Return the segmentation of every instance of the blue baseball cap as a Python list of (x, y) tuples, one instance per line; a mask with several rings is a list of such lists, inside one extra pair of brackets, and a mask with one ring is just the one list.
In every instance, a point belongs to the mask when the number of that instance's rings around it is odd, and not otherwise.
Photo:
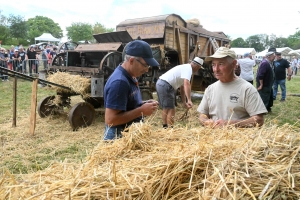
[(148, 65), (151, 66), (159, 66), (159, 64), (153, 57), (152, 51), (150, 46), (147, 42), (140, 40), (135, 40), (129, 43), (128, 44), (125, 51), (127, 55), (129, 55), (143, 58)]
[(250, 56), (250, 53), (246, 53), (245, 52), (244, 57), (246, 57)]

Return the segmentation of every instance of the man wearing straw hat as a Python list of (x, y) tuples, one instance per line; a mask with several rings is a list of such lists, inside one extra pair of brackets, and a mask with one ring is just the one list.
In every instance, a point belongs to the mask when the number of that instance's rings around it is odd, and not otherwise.
[(144, 116), (148, 116), (154, 113), (158, 107), (158, 102), (154, 100), (149, 100), (146, 102), (142, 102), (142, 98), (136, 77), (139, 77), (148, 71), (150, 66), (159, 66), (159, 64), (153, 57), (152, 51), (149, 44), (141, 40), (136, 40), (131, 42), (127, 45), (125, 50), (126, 54), (123, 63), (116, 68), (105, 85), (104, 92), (105, 118), (105, 126), (104, 140), (113, 140), (122, 137), (122, 132), (125, 128), (133, 123), (142, 121)]
[(237, 127), (252, 127), (257, 125), (261, 126), (264, 122), (264, 118), (263, 116), (267, 111), (256, 89), (252, 84), (241, 78), (235, 75), (235, 68), (237, 63), (236, 54), (233, 50), (225, 47), (220, 47), (213, 55), (205, 59), (206, 62), (211, 62), (214, 75), (218, 80), (218, 81), (212, 84), (206, 89), (202, 100), (197, 110), (200, 114), (199, 119), (201, 124), (205, 126), (216, 127), (222, 127), (228, 125), (233, 125)]

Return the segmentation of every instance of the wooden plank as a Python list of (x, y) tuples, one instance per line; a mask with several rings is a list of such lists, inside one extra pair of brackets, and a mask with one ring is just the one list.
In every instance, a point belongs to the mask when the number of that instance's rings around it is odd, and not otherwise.
[(16, 127), (16, 123), (17, 107), (17, 78), (15, 75), (13, 78), (13, 120), (12, 127)]
[(185, 58), (185, 63), (188, 63), (189, 62), (189, 58), (190, 44), (190, 37), (191, 37), (189, 33), (187, 35), (186, 42), (186, 46), (185, 44), (186, 49), (185, 53), (186, 52), (185, 56), (186, 60)]
[(37, 91), (38, 79), (35, 79), (32, 84), (32, 89), (31, 106), (30, 123), (30, 128), (29, 133), (32, 135), (34, 135), (34, 133), (36, 125), (36, 115), (37, 99)]
[(175, 46), (176, 37), (175, 39), (176, 36), (174, 35), (176, 35), (175, 28), (175, 21), (173, 21), (173, 49)]
[(201, 53), (201, 56), (204, 56), (204, 54), (207, 50), (208, 46), (210, 42), (208, 38), (206, 42), (206, 43)]
[(181, 46), (180, 33), (178, 28), (177, 30), (177, 43), (178, 49), (179, 63), (182, 64), (183, 64), (182, 50)]

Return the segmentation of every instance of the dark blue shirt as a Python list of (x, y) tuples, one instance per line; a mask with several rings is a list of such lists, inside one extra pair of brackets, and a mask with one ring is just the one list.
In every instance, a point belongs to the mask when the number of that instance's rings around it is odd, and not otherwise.
[(257, 83), (259, 83), (259, 80), (263, 80), (263, 87), (267, 87), (273, 85), (274, 79), (274, 72), (271, 65), (267, 60), (268, 59), (264, 59), (261, 63), (258, 69), (256, 79)]
[[(114, 71), (106, 83), (104, 89), (104, 106), (111, 109), (124, 111), (129, 111), (141, 106), (142, 104), (142, 99), (140, 91), (137, 80), (131, 77), (128, 73), (123, 67), (119, 65)], [(139, 122), (143, 117), (139, 117), (125, 124), (118, 126), (124, 126), (129, 125), (134, 122)]]
[(285, 59), (282, 59), (278, 60), (274, 62), (275, 74), (275, 79), (278, 80), (285, 80), (286, 78), (286, 69), (290, 67), (289, 62)]

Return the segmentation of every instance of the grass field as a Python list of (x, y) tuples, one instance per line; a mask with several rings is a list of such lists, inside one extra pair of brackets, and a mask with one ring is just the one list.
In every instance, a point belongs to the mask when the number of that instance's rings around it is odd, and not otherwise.
[[(73, 162), (78, 163), (82, 162), (98, 143), (102, 137), (104, 129), (104, 110), (101, 108), (96, 110), (96, 118), (93, 124), (89, 127), (81, 129), (75, 132), (70, 127), (67, 114), (45, 118), (40, 118), (37, 114), (37, 122), (34, 136), (29, 134), (30, 116), (31, 88), (31, 82), (18, 80), (17, 91), (17, 127), (12, 128), (12, 109), (13, 87), (13, 81), (11, 77), (9, 82), (0, 82), (0, 125), (0, 139), (1, 149), (0, 158), (1, 174), (7, 169), (13, 174), (28, 173), (43, 169), (55, 162)], [(300, 97), (292, 95), (300, 93), (300, 76), (295, 76), (292, 80), (287, 82), (287, 98), (286, 102), (275, 101), (271, 112), (266, 117), (266, 121), (265, 126), (277, 124), (281, 126), (287, 123), (294, 125), (295, 128), (299, 128), (300, 104)], [(188, 120), (180, 121), (176, 120), (176, 127), (193, 127), (198, 125), (198, 119), (196, 109), (201, 100), (195, 100), (193, 109), (190, 113)], [(44, 97), (55, 94), (55, 92), (46, 88), (38, 87), (38, 102)], [(158, 110), (152, 122), (154, 129), (161, 127), (161, 111)], [(78, 95), (72, 98), (72, 105), (83, 100)], [(184, 108), (178, 107), (176, 117), (180, 117), (184, 112)]]

